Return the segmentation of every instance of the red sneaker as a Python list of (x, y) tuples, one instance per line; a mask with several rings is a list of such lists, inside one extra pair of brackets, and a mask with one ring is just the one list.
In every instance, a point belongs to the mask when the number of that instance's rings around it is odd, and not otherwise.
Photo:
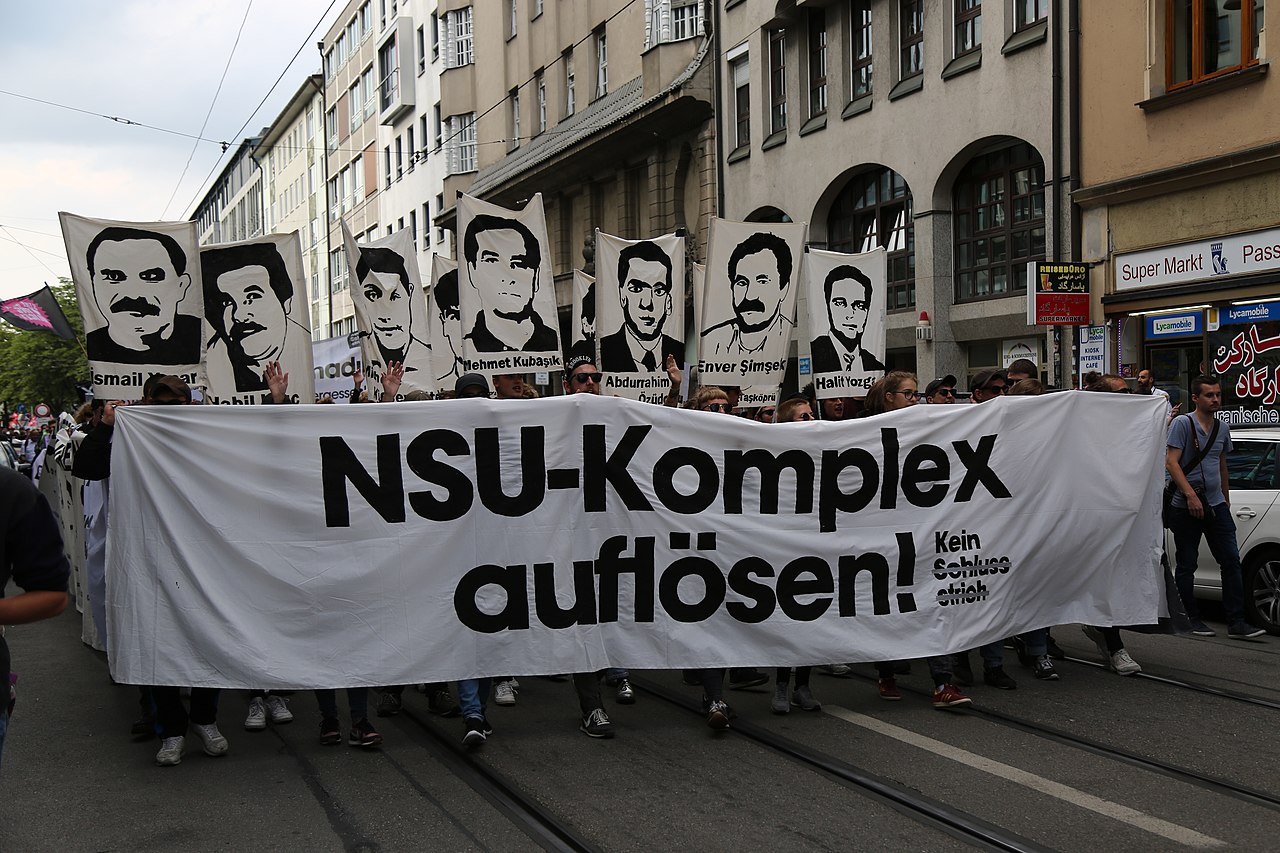
[(892, 677), (878, 679), (877, 685), (880, 698), (891, 701), (897, 701), (902, 699), (902, 695), (896, 685), (896, 680)]
[(961, 692), (954, 685), (947, 683), (933, 692), (933, 707), (941, 709), (952, 708), (972, 704), (972, 700)]

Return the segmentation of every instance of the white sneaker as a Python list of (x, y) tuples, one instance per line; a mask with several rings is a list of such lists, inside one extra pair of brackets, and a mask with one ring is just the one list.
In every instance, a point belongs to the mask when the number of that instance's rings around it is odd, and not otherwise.
[(181, 736), (164, 738), (160, 748), (155, 757), (155, 763), (160, 766), (174, 766), (180, 764), (184, 750), (185, 738)]
[(192, 724), (191, 728), (195, 731), (202, 743), (203, 750), (207, 755), (216, 757), (224, 755), (229, 751), (229, 744), (227, 740), (218, 729), (216, 723), (202, 725), (198, 724)]
[(282, 724), (290, 722), (294, 719), (294, 715), (289, 709), (287, 699), (273, 694), (266, 697), (266, 709), (271, 723), (276, 724)]
[(494, 703), (501, 706), (512, 706), (516, 704), (516, 693), (515, 682), (511, 680), (498, 681), (494, 690)]
[(1110, 656), (1111, 667), (1118, 675), (1130, 675), (1138, 673), (1142, 671), (1140, 665), (1130, 656), (1126, 650), (1122, 649)]
[(244, 724), (244, 728), (251, 731), (262, 730), (266, 728), (267, 722), (266, 709), (262, 697), (255, 697), (250, 700), (248, 711)]

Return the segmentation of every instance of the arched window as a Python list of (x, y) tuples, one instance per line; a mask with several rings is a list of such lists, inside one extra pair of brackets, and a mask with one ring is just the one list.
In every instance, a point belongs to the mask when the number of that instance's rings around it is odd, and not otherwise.
[(887, 250), (888, 310), (913, 307), (915, 303), (915, 264), (911, 193), (904, 179), (891, 169), (881, 167), (853, 177), (833, 202), (828, 219), (828, 247), (834, 251), (858, 253), (882, 247)]
[(1046, 244), (1043, 161), (1036, 151), (1027, 143), (1019, 143), (977, 156), (967, 164), (957, 179), (954, 192), (955, 296), (957, 302), (979, 299), (1027, 290), (1027, 262), (1045, 259)]

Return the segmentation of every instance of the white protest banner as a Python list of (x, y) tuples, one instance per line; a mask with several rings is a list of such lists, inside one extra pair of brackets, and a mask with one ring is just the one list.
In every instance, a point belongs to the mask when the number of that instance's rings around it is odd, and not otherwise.
[[(1159, 511), (1165, 424), (1161, 399), (1077, 393), (1000, 399), (980, 406), (922, 406), (856, 421), (775, 425), (588, 394), (523, 401), (457, 400), (347, 407), (133, 407), (118, 411), (112, 459), (109, 637), (113, 676), (127, 683), (283, 688), (420, 683), (478, 676), (595, 671), (603, 667), (684, 668), (906, 659), (957, 651), (1035, 628), (1074, 622), (1098, 625), (1153, 623), (1163, 600)], [(219, 465), (174, 472), (164, 463), (198, 447)]]
[(313, 378), (315, 403), (327, 396), (335, 403), (349, 403), (357, 392), (354, 385), (354, 375), (358, 370), (362, 370), (361, 351), (358, 346), (353, 346), (349, 335), (314, 341), (312, 347), (314, 365)]
[(196, 222), (122, 222), (87, 218), (64, 212), (58, 213), (83, 323), (94, 397), (109, 399), (139, 399), (145, 382), (152, 374), (175, 374), (192, 387), (204, 385), (203, 292), (201, 282)]
[(741, 405), (756, 406), (771, 403), (783, 378), (795, 327), (795, 309), (807, 225), (803, 223), (763, 223), (737, 222), (714, 218), (711, 223), (699, 331), (700, 380), (703, 384), (736, 387), (754, 386), (752, 395), (742, 394)]
[(595, 278), (576, 268), (573, 272), (573, 295), (571, 309), (571, 344), (568, 354), (571, 361), (576, 358), (588, 358), (598, 366), (598, 358), (596, 350), (596, 319)]
[(849, 254), (811, 250), (805, 256), (804, 273), (809, 319), (811, 365), (815, 390), (819, 399), (838, 397), (864, 397), (871, 385), (885, 374), (885, 327), (887, 308), (886, 251), (879, 248), (867, 253)]
[(459, 293), (462, 318), (464, 370), (488, 376), (562, 369), (550, 242), (548, 238), (541, 194), (535, 194), (521, 211), (508, 210), (464, 194), (457, 202), (458, 232), (461, 242), (461, 261), (459, 267)]
[(437, 386), (433, 372), (432, 353), (427, 337), (426, 304), (412, 235), (408, 229), (402, 229), (384, 238), (358, 246), (344, 220), (342, 224), (345, 248), (350, 272), (349, 291), (362, 341), (362, 349), (367, 392), (372, 401), (381, 401), (383, 393), (381, 378), (390, 362), (401, 362), (404, 372), (397, 399), (414, 390), (434, 392)]
[(665, 235), (647, 240), (629, 241), (596, 230), (597, 286), (597, 328), (599, 332), (599, 368), (605, 376), (600, 393), (662, 404), (672, 384), (665, 370), (666, 356), (671, 355), (683, 369), (685, 362), (684, 284), (685, 256), (684, 237)]
[(460, 317), (457, 264), (454, 260), (433, 254), (431, 276), (432, 286), (428, 295), (428, 318), (429, 340), (432, 352), (432, 370), (439, 390), (454, 391), (457, 379), (463, 375), (461, 354), (462, 348), (462, 338)]
[(265, 374), (267, 363), (276, 361), (289, 376), (287, 399), (291, 402), (313, 402), (314, 396), (309, 305), (299, 233), (274, 234), (247, 241), (202, 247), (200, 261), (203, 289), (207, 369), (206, 404), (252, 404), (271, 401)]

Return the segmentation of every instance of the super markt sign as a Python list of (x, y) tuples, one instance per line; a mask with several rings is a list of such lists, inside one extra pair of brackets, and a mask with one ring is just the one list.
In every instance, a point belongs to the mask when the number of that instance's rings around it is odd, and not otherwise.
[(1166, 246), (1116, 256), (1116, 291), (1122, 291), (1155, 286), (1175, 284), (1219, 277), (1280, 270), (1280, 227), (1264, 230)]

